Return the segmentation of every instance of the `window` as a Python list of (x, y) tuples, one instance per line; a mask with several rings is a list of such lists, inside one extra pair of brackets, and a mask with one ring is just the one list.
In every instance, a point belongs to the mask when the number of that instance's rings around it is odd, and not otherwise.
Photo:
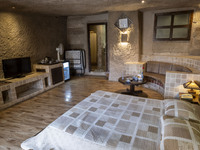
[(154, 33), (154, 39), (157, 40), (190, 40), (190, 36), (191, 30), (193, 11), (191, 10), (188, 11), (174, 12), (169, 13), (155, 14)]

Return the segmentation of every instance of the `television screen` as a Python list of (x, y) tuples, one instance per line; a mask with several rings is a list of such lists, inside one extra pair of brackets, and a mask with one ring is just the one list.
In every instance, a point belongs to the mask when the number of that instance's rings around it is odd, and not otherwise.
[(20, 69), (21, 67), (21, 72), (22, 74), (26, 74), (31, 72), (31, 64), (30, 57), (26, 57), (22, 59), (20, 59), (21, 63), (20, 61), (21, 66)]
[(16, 60), (17, 59), (5, 59), (7, 60), (2, 60), (3, 67), (4, 77), (7, 78), (14, 76), (17, 76), (18, 74), (18, 66)]
[(25, 58), (20, 58), (6, 59), (2, 60), (3, 67), (4, 77), (7, 78), (15, 77), (19, 77), (31, 72), (31, 66), (30, 57), (23, 57)]

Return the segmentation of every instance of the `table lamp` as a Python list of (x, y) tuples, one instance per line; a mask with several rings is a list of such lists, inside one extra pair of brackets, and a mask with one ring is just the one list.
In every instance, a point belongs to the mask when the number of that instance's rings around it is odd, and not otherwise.
[(194, 89), (199, 90), (200, 90), (200, 82), (196, 81), (195, 81), (191, 80), (193, 81), (189, 81), (183, 84), (184, 88), (191, 89), (187, 91), (189, 92), (188, 93), (192, 94), (196, 94), (196, 91), (195, 93)]

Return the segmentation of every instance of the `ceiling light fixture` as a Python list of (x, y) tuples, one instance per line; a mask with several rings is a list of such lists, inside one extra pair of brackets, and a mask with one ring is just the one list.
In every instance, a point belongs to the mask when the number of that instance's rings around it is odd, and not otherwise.
[(146, 3), (144, 2), (146, 1), (142, 0), (141, 3)]

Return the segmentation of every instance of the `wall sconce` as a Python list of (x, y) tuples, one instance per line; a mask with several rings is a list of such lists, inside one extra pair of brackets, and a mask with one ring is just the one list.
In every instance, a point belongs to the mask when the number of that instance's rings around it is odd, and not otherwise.
[(132, 22), (126, 15), (122, 14), (115, 23), (114, 25), (121, 31), (124, 32), (131, 26)]
[(184, 88), (190, 89), (192, 89), (188, 91), (188, 93), (192, 94), (196, 94), (196, 93), (193, 89), (200, 90), (200, 83), (197, 81), (189, 81), (183, 84)]
[(127, 43), (128, 41), (128, 35), (126, 34), (121, 34), (121, 42), (123, 43)]

